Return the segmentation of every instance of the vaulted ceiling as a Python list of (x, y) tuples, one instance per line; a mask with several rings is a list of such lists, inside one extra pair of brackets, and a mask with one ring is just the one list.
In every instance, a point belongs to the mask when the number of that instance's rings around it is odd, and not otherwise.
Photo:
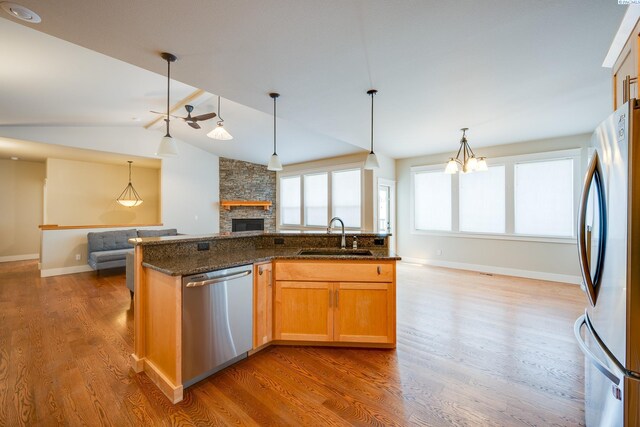
[[(33, 26), (6, 16), (0, 22), (0, 46), (5, 58), (1, 67), (0, 125), (70, 124), (77, 125), (107, 124), (140, 126), (154, 117), (147, 110), (164, 108), (166, 65), (158, 55), (165, 50), (180, 57), (171, 70), (175, 80), (171, 97), (176, 101), (197, 88), (223, 96), (223, 118), (236, 139), (227, 142), (213, 141), (182, 124), (176, 124), (174, 135), (217, 154), (265, 163), (271, 150), (271, 91), (279, 91), (278, 114), (282, 119), (278, 149), (284, 164), (360, 151), (369, 145), (369, 98), (365, 91), (373, 86), (380, 91), (376, 99), (376, 150), (395, 158), (456, 150), (460, 127), (470, 127), (469, 140), (475, 147), (590, 132), (611, 110), (610, 70), (600, 67), (626, 8), (611, 1), (592, 0), (488, 1), (438, 1), (338, 0), (312, 1), (289, 0), (111, 1), (89, 0), (20, 0), (42, 17), (42, 23)], [(196, 112), (215, 110), (215, 99), (203, 97)], [(34, 30), (68, 41), (64, 43)]]

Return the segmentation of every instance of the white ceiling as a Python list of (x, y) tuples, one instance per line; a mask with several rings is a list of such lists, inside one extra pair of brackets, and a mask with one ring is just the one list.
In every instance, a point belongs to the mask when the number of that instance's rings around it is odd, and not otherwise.
[[(223, 118), (236, 141), (211, 141), (178, 122), (172, 134), (220, 155), (265, 163), (270, 153), (272, 100), (266, 94), (274, 90), (283, 94), (278, 102), (280, 154), (284, 164), (358, 151), (369, 145), (369, 100), (365, 90), (375, 86), (380, 92), (376, 99), (376, 150), (396, 158), (456, 150), (460, 127), (470, 127), (469, 140), (474, 147), (590, 132), (611, 110), (610, 71), (600, 66), (626, 9), (612, 1), (593, 0), (483, 1), (447, 1), (329, 0), (318, 2), (294, 0), (204, 0), (187, 2), (109, 0), (20, 0), (42, 16), (42, 24), (27, 26), (159, 74), (155, 75), (41, 35), (0, 20), (0, 45), (6, 57), (21, 58), (0, 67), (3, 84), (0, 105), (0, 124), (69, 123), (131, 123), (131, 117), (145, 117), (147, 109), (163, 109), (166, 65), (157, 54), (166, 50), (180, 57), (171, 74), (178, 80), (235, 101), (223, 103)], [(171, 98), (178, 100), (193, 88), (174, 84)], [(211, 101), (199, 107), (201, 113), (214, 106)]]

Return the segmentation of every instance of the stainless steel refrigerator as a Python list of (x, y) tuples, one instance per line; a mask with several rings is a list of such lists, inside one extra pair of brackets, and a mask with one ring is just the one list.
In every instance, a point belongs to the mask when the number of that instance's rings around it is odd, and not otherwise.
[(578, 214), (578, 249), (583, 281), (582, 286), (587, 298), (585, 314), (575, 322), (575, 334), (579, 345), (585, 355), (585, 417), (587, 427), (640, 426), (640, 104), (634, 99), (620, 107), (597, 128), (591, 137), (590, 157)]

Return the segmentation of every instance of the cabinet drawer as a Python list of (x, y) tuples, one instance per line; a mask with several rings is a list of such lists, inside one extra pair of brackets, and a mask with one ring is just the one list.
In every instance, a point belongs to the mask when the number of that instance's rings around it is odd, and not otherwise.
[(326, 260), (328, 261), (288, 261), (276, 262), (274, 275), (277, 280), (314, 281), (339, 282), (393, 282), (395, 274), (394, 270), (395, 266), (395, 261), (362, 261), (358, 262), (346, 261)]

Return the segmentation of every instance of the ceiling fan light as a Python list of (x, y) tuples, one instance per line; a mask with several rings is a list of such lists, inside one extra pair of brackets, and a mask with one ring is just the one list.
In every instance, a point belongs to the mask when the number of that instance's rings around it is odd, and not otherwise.
[(217, 126), (207, 134), (208, 137), (213, 139), (220, 140), (232, 140), (233, 136), (225, 129), (223, 124), (222, 122), (218, 122)]
[(174, 157), (179, 155), (176, 141), (169, 135), (165, 135), (160, 142), (159, 147), (155, 155), (162, 157)]
[(267, 169), (271, 171), (281, 171), (283, 168), (278, 156), (275, 152), (270, 158)]
[(448, 174), (455, 174), (459, 171), (458, 164), (454, 158), (450, 158), (445, 169), (445, 173)]
[(379, 167), (379, 163), (376, 155), (374, 152), (370, 152), (367, 156), (366, 160), (365, 161), (364, 168), (365, 170), (369, 170), (378, 169)]
[(488, 166), (485, 157), (479, 157), (477, 163), (476, 170), (479, 171), (486, 171), (488, 170)]

